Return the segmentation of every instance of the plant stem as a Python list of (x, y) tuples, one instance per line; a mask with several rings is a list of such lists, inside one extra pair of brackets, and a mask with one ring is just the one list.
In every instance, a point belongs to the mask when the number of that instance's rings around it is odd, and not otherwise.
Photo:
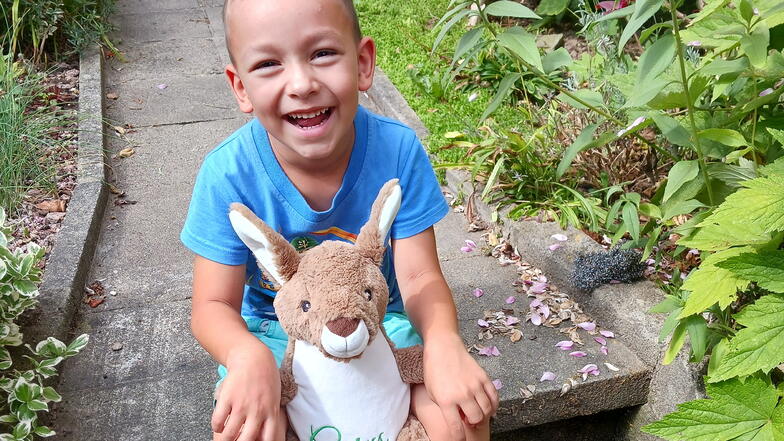
[(674, 3), (669, 1), (669, 7), (671, 15), (676, 42), (677, 56), (679, 64), (682, 82), (686, 99), (686, 104), (690, 121), (690, 126), (700, 167), (705, 183), (708, 195), (709, 204), (713, 207), (714, 203), (713, 193), (704, 155), (701, 148), (700, 138), (696, 128), (693, 105), (688, 85), (688, 77), (686, 73), (683, 46), (679, 30), (679, 24)]
[[(506, 50), (518, 63), (522, 63), (528, 70), (544, 82), (550, 87), (565, 95), (594, 112), (604, 117), (615, 124), (619, 127), (627, 127), (625, 123), (611, 114), (588, 103), (578, 97), (570, 91), (549, 79), (547, 76), (540, 72), (514, 52)], [(645, 145), (653, 148), (663, 155), (674, 161), (679, 160), (669, 152), (655, 144), (650, 144), (647, 140), (637, 133), (632, 134)], [(479, 7), (479, 14), (486, 27), (496, 41), (498, 36), (492, 27), (483, 10)], [(473, 1), (478, 6), (479, 1)]]

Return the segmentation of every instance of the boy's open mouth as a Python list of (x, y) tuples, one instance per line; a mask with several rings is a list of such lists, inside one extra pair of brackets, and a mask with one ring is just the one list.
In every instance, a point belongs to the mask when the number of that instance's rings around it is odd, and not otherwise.
[(333, 107), (323, 108), (323, 109), (307, 113), (290, 113), (285, 117), (289, 123), (301, 128), (308, 129), (320, 126), (330, 117)]

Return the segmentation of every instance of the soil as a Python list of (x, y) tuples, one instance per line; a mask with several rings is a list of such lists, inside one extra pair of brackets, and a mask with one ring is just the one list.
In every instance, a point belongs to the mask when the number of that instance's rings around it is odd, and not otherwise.
[(65, 126), (53, 127), (49, 135), (51, 139), (56, 141), (42, 153), (40, 160), (55, 164), (55, 172), (46, 188), (32, 188), (28, 190), (16, 213), (8, 213), (7, 223), (12, 229), (12, 237), (9, 237), (9, 250), (24, 249), (31, 241), (45, 249), (46, 255), (37, 265), (43, 270), (55, 241), (55, 235), (60, 229), (66, 214), (67, 207), (76, 186), (78, 126), (77, 116), (79, 92), (78, 83), (79, 76), (78, 63), (74, 61), (57, 64), (50, 70), (45, 79), (46, 95), (32, 105), (52, 105), (67, 116)]

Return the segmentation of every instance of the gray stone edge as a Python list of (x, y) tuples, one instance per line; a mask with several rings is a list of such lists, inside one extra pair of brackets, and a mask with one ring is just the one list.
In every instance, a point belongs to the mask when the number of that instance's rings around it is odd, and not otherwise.
[(33, 310), (25, 331), (26, 338), (36, 342), (51, 336), (64, 341), (68, 336), (76, 310), (84, 291), (85, 280), (89, 271), (100, 231), (101, 221), (108, 197), (108, 190), (106, 185), (105, 144), (103, 104), (104, 95), (103, 72), (103, 57), (101, 49), (97, 46), (85, 51), (80, 58), (78, 134), (77, 184), (69, 203), (67, 212), (50, 254), (39, 291), (39, 306)]

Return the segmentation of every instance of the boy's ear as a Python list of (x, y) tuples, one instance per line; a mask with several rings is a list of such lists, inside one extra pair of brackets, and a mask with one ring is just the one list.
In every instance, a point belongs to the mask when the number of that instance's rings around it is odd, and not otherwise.
[(360, 91), (367, 91), (372, 85), (376, 59), (376, 49), (374, 41), (369, 37), (363, 37), (358, 44), (358, 83)]
[(250, 113), (254, 111), (253, 106), (248, 97), (247, 92), (235, 66), (232, 64), (227, 64), (224, 70), (228, 82), (234, 94), (236, 100), (241, 111), (245, 113)]
[(281, 235), (273, 230), (241, 203), (232, 203), (229, 215), (232, 226), (239, 237), (253, 253), (259, 264), (278, 284), (282, 285), (289, 281), (297, 271), (300, 259), (299, 255), (292, 245), (285, 240)]
[(402, 199), (402, 191), (397, 179), (392, 179), (385, 184), (380, 191), (372, 207), (370, 218), (366, 224), (361, 229), (356, 241), (359, 250), (362, 255), (371, 259), (378, 265), (380, 265), (386, 248), (386, 241), (393, 222), (400, 207)]

